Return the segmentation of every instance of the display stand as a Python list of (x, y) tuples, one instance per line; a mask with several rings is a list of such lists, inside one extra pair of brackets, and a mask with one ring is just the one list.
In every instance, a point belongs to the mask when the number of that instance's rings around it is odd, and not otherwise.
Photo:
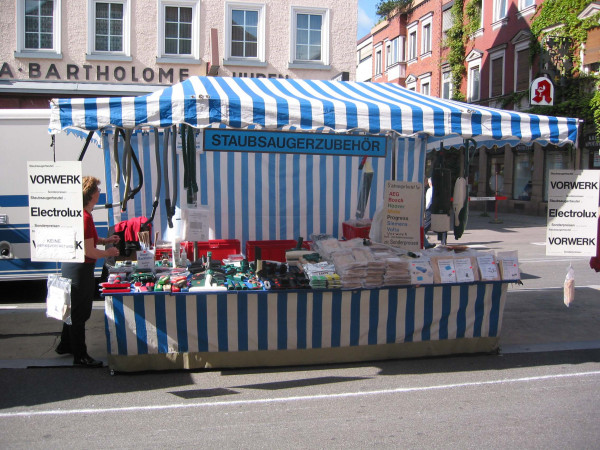
[(109, 368), (114, 371), (132, 371), (301, 365), (379, 360), (440, 355), (497, 351), (508, 282), (507, 281), (351, 290), (237, 291), (184, 294), (121, 294), (105, 297), (105, 319)]

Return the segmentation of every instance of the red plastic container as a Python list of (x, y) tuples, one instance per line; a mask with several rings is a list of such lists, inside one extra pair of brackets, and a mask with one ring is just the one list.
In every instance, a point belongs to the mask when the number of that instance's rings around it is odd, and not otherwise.
[[(254, 261), (255, 255), (255, 250), (257, 247), (261, 249), (261, 256), (262, 260), (266, 260), (284, 262), (286, 261), (286, 251), (295, 248), (297, 243), (295, 240), (268, 240), (264, 241), (246, 241), (246, 256), (248, 261)], [(304, 241), (301, 247), (307, 250), (310, 250), (310, 241)]]
[[(208, 241), (198, 241), (197, 244), (198, 250), (197, 257), (206, 256), (209, 251), (212, 252), (212, 259), (218, 260), (222, 260), (233, 254), (239, 254), (241, 246), (239, 240), (210, 240)], [(193, 255), (194, 243), (191, 241), (181, 241), (181, 248), (185, 250), (190, 261), (193, 259)], [(157, 249), (155, 255), (155, 259), (159, 260), (165, 257), (171, 258), (172, 250), (168, 248), (166, 249)]]
[(346, 240), (357, 238), (369, 238), (370, 231), (371, 225), (361, 227), (357, 227), (350, 224), (344, 221), (342, 224), (343, 231), (343, 235)]

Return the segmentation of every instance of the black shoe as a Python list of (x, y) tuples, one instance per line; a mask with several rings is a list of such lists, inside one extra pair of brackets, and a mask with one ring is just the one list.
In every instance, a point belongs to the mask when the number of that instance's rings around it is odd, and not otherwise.
[(77, 365), (85, 367), (94, 368), (98, 368), (103, 366), (103, 362), (102, 361), (94, 360), (91, 356), (87, 355), (81, 358), (75, 358), (73, 362), (73, 365)]
[(436, 244), (434, 244), (426, 243), (424, 247), (425, 249), (429, 249), (437, 247), (436, 246)]
[(55, 351), (58, 355), (71, 354), (72, 352), (70, 348), (66, 348), (66, 347), (59, 344), (55, 349)]

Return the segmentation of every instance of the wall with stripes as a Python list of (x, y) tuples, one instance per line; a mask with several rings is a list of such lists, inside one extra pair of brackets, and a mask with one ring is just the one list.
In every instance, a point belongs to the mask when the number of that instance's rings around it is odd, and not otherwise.
[(215, 293), (192, 295), (143, 294), (106, 296), (105, 309), (108, 354), (122, 356), (193, 352), (230, 352), (264, 350), (316, 349), (500, 336), (507, 284), (502, 282), (470, 284), (343, 291), (315, 291)]
[[(355, 216), (358, 196), (360, 158), (331, 156), (227, 152), (196, 152), (196, 179), (199, 189), (197, 196), (198, 204), (207, 206), (211, 212), (211, 239), (238, 239), (243, 243), (250, 240), (296, 239), (299, 235), (307, 239), (314, 233), (328, 233), (337, 237), (341, 236), (342, 222)], [(386, 158), (370, 158), (374, 175), (366, 216), (372, 217), (378, 204), (382, 204), (385, 181), (394, 177), (399, 180), (423, 182), (425, 162), (425, 141), (418, 139), (398, 138), (396, 149), (388, 151)], [(153, 131), (136, 133), (132, 138), (132, 145), (143, 169), (144, 182), (142, 190), (134, 199), (129, 201), (126, 213), (121, 213), (117, 207), (109, 214), (109, 225), (137, 216), (150, 217), (157, 179), (157, 167)], [(165, 183), (169, 181), (171, 197), (175, 180), (162, 177), (159, 208), (154, 221), (154, 231), (160, 230), (162, 239), (169, 240), (179, 235), (180, 221), (176, 220), (174, 228), (169, 230), (165, 208)], [(115, 188), (116, 167), (112, 159), (112, 136), (103, 134), (107, 186), (114, 186), (107, 196), (107, 202), (120, 201), (124, 191), (124, 183)], [(178, 174), (178, 207), (186, 207), (186, 194), (183, 190), (183, 165), (181, 155), (177, 155)], [(138, 185), (138, 177), (134, 169), (132, 186)], [(163, 137), (159, 141), (159, 152), (163, 154)], [(122, 159), (123, 145), (119, 144), (119, 154)], [(172, 173), (172, 163), (169, 157), (169, 173)]]

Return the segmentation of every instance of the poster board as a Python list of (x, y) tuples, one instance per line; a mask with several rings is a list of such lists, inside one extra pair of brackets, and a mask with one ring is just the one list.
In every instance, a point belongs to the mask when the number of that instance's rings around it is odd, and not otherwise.
[(28, 183), (30, 238), (30, 252), (32, 261), (57, 262), (84, 262), (84, 236), (82, 182), (82, 165), (80, 161), (61, 161), (57, 162), (39, 161), (31, 161), (27, 163)]
[(420, 227), (422, 212), (423, 195), (422, 194), (422, 184), (417, 182), (411, 182), (387, 180), (385, 187), (385, 193), (382, 226), (382, 240), (384, 244), (410, 251), (419, 251), (421, 242), (420, 235)]
[(599, 207), (599, 195), (600, 173), (595, 170), (551, 170), (549, 175), (546, 250), (546, 255), (583, 256), (596, 256), (598, 219)]

